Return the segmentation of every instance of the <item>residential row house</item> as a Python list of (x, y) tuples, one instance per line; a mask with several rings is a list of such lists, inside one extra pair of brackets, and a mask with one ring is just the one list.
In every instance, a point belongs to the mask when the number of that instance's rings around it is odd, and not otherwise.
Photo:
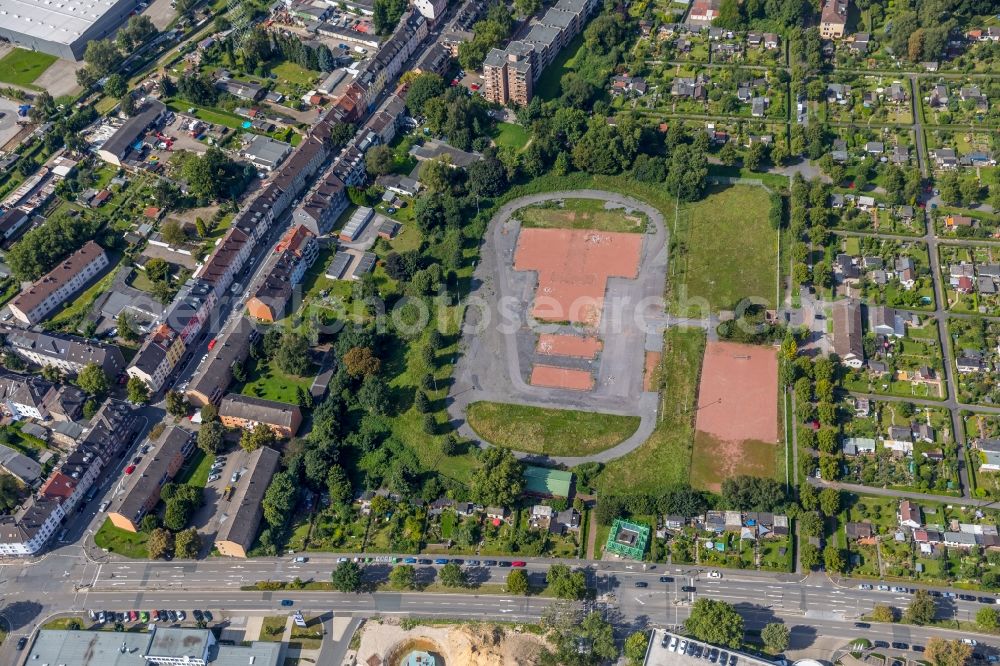
[(116, 527), (136, 534), (140, 529), (142, 518), (158, 504), (162, 487), (174, 478), (196, 447), (193, 433), (180, 427), (170, 426), (157, 442), (151, 442), (152, 448), (136, 466), (132, 473), (123, 479), (121, 492), (115, 494), (108, 508), (108, 517)]
[(138, 421), (134, 412), (127, 403), (108, 399), (90, 421), (89, 431), (72, 452), (65, 457), (36, 493), (14, 514), (0, 517), (0, 556), (31, 556), (40, 552), (88, 493), (102, 472), (126, 450), (137, 432)]
[(75, 336), (4, 327), (4, 331), (8, 348), (25, 361), (41, 367), (53, 367), (67, 374), (78, 374), (86, 365), (95, 364), (102, 368), (107, 376), (113, 378), (119, 376), (125, 367), (124, 356), (118, 347)]
[(144, 382), (152, 393), (159, 391), (185, 354), (187, 348), (182, 337), (174, 330), (166, 324), (160, 324), (147, 338), (126, 370), (127, 374), (131, 377), (136, 377)]
[(82, 248), (60, 262), (57, 266), (18, 295), (9, 306), (13, 316), (26, 325), (31, 326), (43, 320), (52, 312), (61, 306), (72, 296), (81, 290), (109, 264), (106, 252), (96, 242), (88, 241)]
[(241, 317), (234, 328), (217, 342), (208, 352), (204, 361), (200, 364), (185, 390), (186, 399), (193, 405), (199, 407), (209, 404), (216, 404), (221, 400), (233, 378), (233, 367), (246, 361), (251, 347), (258, 336), (257, 329), (247, 317)]
[(273, 322), (285, 316), (288, 305), (293, 295), (295, 287), (302, 282), (306, 272), (314, 263), (319, 252), (316, 236), (304, 226), (298, 225), (290, 228), (275, 249), (276, 257), (267, 275), (256, 288), (252, 297), (247, 301), (246, 305), (249, 315), (264, 322)]
[(220, 420), (226, 427), (250, 430), (260, 424), (267, 425), (274, 433), (276, 437), (289, 438), (294, 436), (302, 422), (302, 414), (300, 408), (296, 405), (249, 396), (231, 393), (222, 399), (218, 412)]
[(5, 416), (17, 421), (28, 419), (44, 421), (65, 421), (74, 420), (79, 417), (86, 395), (80, 389), (69, 385), (61, 386), (48, 381), (37, 375), (22, 375), (6, 372), (0, 372), (0, 406)]
[[(783, 538), (789, 536), (789, 524), (787, 516), (768, 512), (713, 511), (709, 511), (699, 519), (697, 526), (703, 530), (720, 534), (727, 532), (735, 532), (740, 533), (741, 539), (776, 538)], [(668, 515), (667, 529), (680, 529), (680, 527), (672, 527)]]

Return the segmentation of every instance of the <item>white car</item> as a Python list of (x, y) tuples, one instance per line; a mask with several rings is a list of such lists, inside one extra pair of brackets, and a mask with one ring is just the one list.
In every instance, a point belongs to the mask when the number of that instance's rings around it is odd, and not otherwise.
[(682, 639), (679, 645), (677, 650), (680, 654), (684, 654), (687, 650), (688, 642), (686, 639)]
[(708, 573), (708, 577), (712, 579), (720, 579), (723, 577), (721, 572), (717, 571), (712, 571)]
[(677, 650), (676, 649), (678, 644), (678, 639), (675, 635), (671, 639), (668, 647), (669, 651), (673, 652)]
[(211, 483), (220, 479), (222, 477), (218, 474), (212, 474), (208, 477), (207, 482)]
[(969, 645), (974, 647), (978, 645), (977, 641), (973, 639), (968, 638), (964, 638), (962, 639), (961, 640), (963, 644)]

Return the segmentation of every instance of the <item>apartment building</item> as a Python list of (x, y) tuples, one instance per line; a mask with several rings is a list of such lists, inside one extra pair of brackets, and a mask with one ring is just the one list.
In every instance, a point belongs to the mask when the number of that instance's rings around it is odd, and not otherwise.
[(53, 472), (35, 495), (27, 500), (19, 512), (13, 515), (0, 517), (0, 556), (30, 556), (40, 552), (84, 497), (107, 464), (130, 444), (136, 432), (137, 419), (131, 408), (124, 402), (107, 400), (92, 419), (89, 431), (72, 452), (66, 456), (57, 470)]
[(824, 0), (821, 14), (820, 25), (820, 36), (824, 39), (839, 39), (844, 36), (846, 25), (849, 6), (849, 0)]
[(195, 449), (194, 434), (179, 427), (170, 426), (158, 442), (152, 443), (152, 450), (144, 456), (132, 473), (123, 479), (124, 487), (120, 493), (115, 494), (108, 509), (108, 517), (116, 527), (135, 533), (139, 531), (142, 518), (156, 506), (160, 499), (160, 491), (164, 484), (172, 480), (183, 466), (186, 459)]
[(597, 0), (560, 0), (557, 4), (550, 8), (522, 40), (510, 42), (505, 49), (492, 49), (487, 55), (483, 65), (483, 95), (488, 101), (507, 106), (526, 106), (533, 98), (533, 85), (558, 54), (582, 29), (590, 15), (598, 5)]
[(330, 232), (335, 222), (349, 205), (346, 185), (333, 172), (331, 167), (318, 181), (315, 185), (303, 198), (302, 202), (293, 210), (292, 217), (293, 221), (307, 229), (317, 236), (325, 235)]
[(251, 453), (245, 472), (229, 504), (228, 514), (222, 522), (215, 538), (215, 547), (221, 555), (245, 558), (256, 536), (262, 516), (261, 502), (273, 476), (278, 469), (280, 461), (280, 453), (268, 447), (263, 447)]
[(110, 378), (116, 377), (125, 369), (125, 361), (120, 349), (114, 345), (109, 345), (70, 335), (53, 334), (5, 327), (7, 346), (18, 356), (27, 362), (43, 367), (49, 366), (54, 367), (67, 374), (77, 374), (87, 365), (93, 363), (101, 367)]
[(222, 401), (219, 408), (219, 417), (224, 426), (230, 428), (251, 429), (260, 423), (269, 426), (277, 437), (288, 438), (294, 436), (302, 422), (301, 409), (296, 405), (236, 394), (228, 394)]
[(235, 364), (244, 362), (248, 356), (250, 348), (257, 336), (256, 328), (247, 318), (241, 318), (235, 328), (209, 351), (206, 359), (198, 368), (194, 376), (189, 383), (185, 393), (188, 400), (192, 405), (199, 407), (208, 404), (217, 404), (232, 381), (232, 369)]
[(186, 346), (182, 337), (167, 324), (161, 324), (148, 337), (126, 370), (130, 377), (137, 377), (147, 384), (152, 394), (158, 392), (186, 351)]
[(192, 279), (183, 286), (171, 304), (164, 318), (164, 323), (178, 334), (185, 346), (189, 345), (200, 333), (210, 316), (216, 301), (216, 296), (213, 286), (204, 280)]
[(11, 312), (18, 320), (29, 326), (38, 323), (72, 296), (85, 287), (88, 282), (99, 274), (109, 263), (104, 249), (92, 241), (88, 241), (82, 248), (64, 260), (48, 273), (18, 295), (10, 305)]

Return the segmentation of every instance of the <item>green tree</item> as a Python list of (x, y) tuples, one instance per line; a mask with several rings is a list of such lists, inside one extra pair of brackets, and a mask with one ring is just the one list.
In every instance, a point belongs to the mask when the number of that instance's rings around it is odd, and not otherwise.
[(389, 580), (391, 586), (395, 589), (406, 590), (414, 589), (416, 581), (416, 573), (414, 567), (410, 565), (403, 564), (395, 566), (390, 573)]
[(296, 333), (287, 333), (282, 336), (282, 340), (275, 357), (278, 368), (287, 373), (298, 376), (306, 376), (310, 370), (311, 364), (309, 356), (309, 342), (305, 337)]
[(352, 377), (365, 377), (379, 374), (381, 367), (381, 362), (369, 347), (360, 347), (356, 346), (348, 350), (342, 358), (345, 371)]
[(245, 451), (252, 452), (261, 447), (273, 445), (276, 439), (273, 430), (267, 425), (263, 423), (258, 423), (252, 429), (243, 431), (240, 440), (240, 445)]
[(819, 503), (820, 509), (825, 516), (830, 517), (835, 516), (839, 513), (841, 504), (841, 496), (840, 491), (835, 488), (829, 487), (820, 491), (819, 496)]
[(85, 62), (92, 68), (97, 78), (101, 78), (106, 75), (115, 71), (121, 62), (122, 56), (115, 44), (108, 39), (101, 39), (88, 41), (84, 56)]
[(538, 12), (541, 8), (541, 0), (514, 0), (514, 8), (519, 15), (523, 17), (528, 17)]
[(77, 381), (78, 386), (86, 393), (93, 396), (101, 396), (106, 395), (110, 387), (110, 383), (106, 374), (102, 367), (92, 362), (85, 365), (78, 374)]
[(265, 493), (262, 502), (262, 507), (264, 519), (271, 528), (276, 529), (283, 528), (291, 516), (293, 511), (298, 490), (295, 478), (287, 471), (274, 475)]
[(713, 20), (713, 25), (734, 30), (739, 28), (742, 22), (742, 17), (740, 11), (740, 6), (738, 0), (722, 0), (719, 11), (718, 17)]
[(169, 390), (166, 395), (166, 409), (169, 414), (178, 418), (186, 415), (189, 409), (189, 405), (184, 395), (176, 390)]
[(586, 581), (585, 574), (581, 571), (572, 571), (569, 566), (558, 564), (552, 564), (547, 572), (546, 581), (549, 588), (557, 598), (566, 599), (582, 599), (586, 592)]
[(790, 642), (790, 629), (787, 625), (780, 623), (770, 623), (765, 626), (761, 632), (761, 638), (767, 651), (773, 654), (777, 654), (787, 650)]
[(160, 526), (160, 522), (158, 517), (155, 513), (151, 513), (144, 516), (140, 524), (141, 531), (145, 533), (150, 534)]
[(480, 466), (473, 474), (470, 485), (472, 500), (486, 506), (511, 506), (520, 495), (523, 489), (523, 467), (510, 450), (499, 447), (491, 447), (480, 452)]
[(932, 666), (965, 666), (972, 656), (973, 646), (957, 640), (948, 640), (932, 636), (927, 643), (925, 656)]
[(196, 528), (192, 527), (175, 534), (175, 557), (182, 559), (192, 559), (197, 558), (201, 547), (201, 538)]
[(905, 618), (908, 622), (919, 625), (930, 624), (934, 619), (936, 612), (936, 604), (933, 597), (929, 594), (927, 590), (918, 589), (915, 593), (905, 613)]
[(224, 444), (225, 427), (218, 421), (210, 421), (202, 424), (198, 432), (197, 439), (198, 446), (206, 453), (210, 455), (214, 455), (220, 452)]
[(63, 375), (61, 370), (55, 366), (47, 365), (42, 368), (41, 373), (42, 377), (48, 381), (55, 383), (61, 383), (63, 379)]
[(407, 90), (406, 103), (411, 112), (416, 115), (422, 114), (425, 103), (429, 100), (443, 94), (446, 88), (442, 77), (432, 72), (426, 72), (418, 75), (412, 79)]
[(331, 575), (332, 584), (336, 590), (346, 593), (351, 592), (360, 592), (362, 585), (362, 571), (358, 564), (352, 561), (340, 562)]
[(156, 528), (150, 535), (146, 544), (147, 551), (150, 559), (160, 559), (173, 549), (174, 538), (172, 533), (168, 530), (161, 528)]
[(386, 145), (379, 145), (369, 149), (365, 156), (365, 164), (367, 173), (374, 178), (388, 174), (392, 172), (394, 165), (394, 157), (392, 149)]
[(819, 549), (813, 544), (806, 543), (801, 546), (800, 551), (800, 560), (802, 567), (808, 570), (815, 569), (820, 563), (821, 559)]
[(446, 587), (465, 587), (467, 583), (466, 573), (458, 563), (450, 562), (442, 567), (438, 573), (438, 578), (442, 585)]
[(702, 597), (697, 599), (691, 610), (691, 614), (685, 622), (685, 630), (699, 640), (736, 649), (742, 645), (744, 637), (744, 622), (733, 606), (728, 603)]
[(641, 666), (644, 662), (649, 643), (649, 636), (647, 632), (643, 631), (636, 631), (627, 637), (624, 644), (624, 655), (628, 662), (629, 666)]
[(896, 614), (895, 609), (887, 605), (879, 604), (873, 607), (871, 614), (872, 621), (887, 623), (895, 622), (896, 618)]
[(995, 630), (1000, 627), (1000, 614), (995, 607), (989, 606), (984, 606), (977, 611), (976, 618), (977, 625), (984, 630), (991, 631)]
[(150, 397), (150, 393), (149, 388), (143, 380), (136, 376), (131, 376), (127, 383), (127, 395), (129, 401), (137, 405), (142, 405), (148, 402)]
[(510, 594), (519, 595), (526, 595), (529, 589), (529, 583), (527, 575), (523, 570), (518, 569), (510, 572), (507, 577), (506, 582), (506, 589)]
[(827, 545), (823, 552), (824, 565), (828, 573), (841, 573), (846, 569), (846, 564), (842, 550), (833, 545)]
[(330, 496), (330, 500), (333, 505), (346, 505), (350, 502), (352, 495), (352, 490), (350, 482), (342, 467), (338, 465), (331, 465), (328, 471), (326, 483), (328, 492)]
[(127, 83), (124, 77), (120, 73), (116, 72), (110, 75), (105, 82), (104, 87), (104, 91), (109, 97), (116, 98), (121, 98), (127, 91)]
[[(188, 238), (187, 234), (180, 222), (169, 218), (160, 225), (160, 233), (164, 241), (175, 247), (183, 245), (187, 242)], [(156, 281), (151, 274), (150, 280)], [(155, 259), (150, 261), (155, 262)]]

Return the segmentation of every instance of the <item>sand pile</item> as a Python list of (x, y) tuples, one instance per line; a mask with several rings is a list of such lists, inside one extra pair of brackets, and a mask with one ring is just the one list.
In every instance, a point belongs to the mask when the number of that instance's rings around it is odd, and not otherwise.
[(546, 645), (545, 640), (534, 634), (517, 632), (513, 627), (492, 625), (483, 623), (427, 626), (419, 626), (409, 630), (403, 629), (395, 619), (384, 619), (380, 622), (369, 622), (365, 625), (358, 653), (357, 664), (381, 663), (385, 666), (397, 666), (399, 660), (415, 647), (438, 654), (443, 658), (445, 666), (529, 666), (538, 663), (539, 654)]

